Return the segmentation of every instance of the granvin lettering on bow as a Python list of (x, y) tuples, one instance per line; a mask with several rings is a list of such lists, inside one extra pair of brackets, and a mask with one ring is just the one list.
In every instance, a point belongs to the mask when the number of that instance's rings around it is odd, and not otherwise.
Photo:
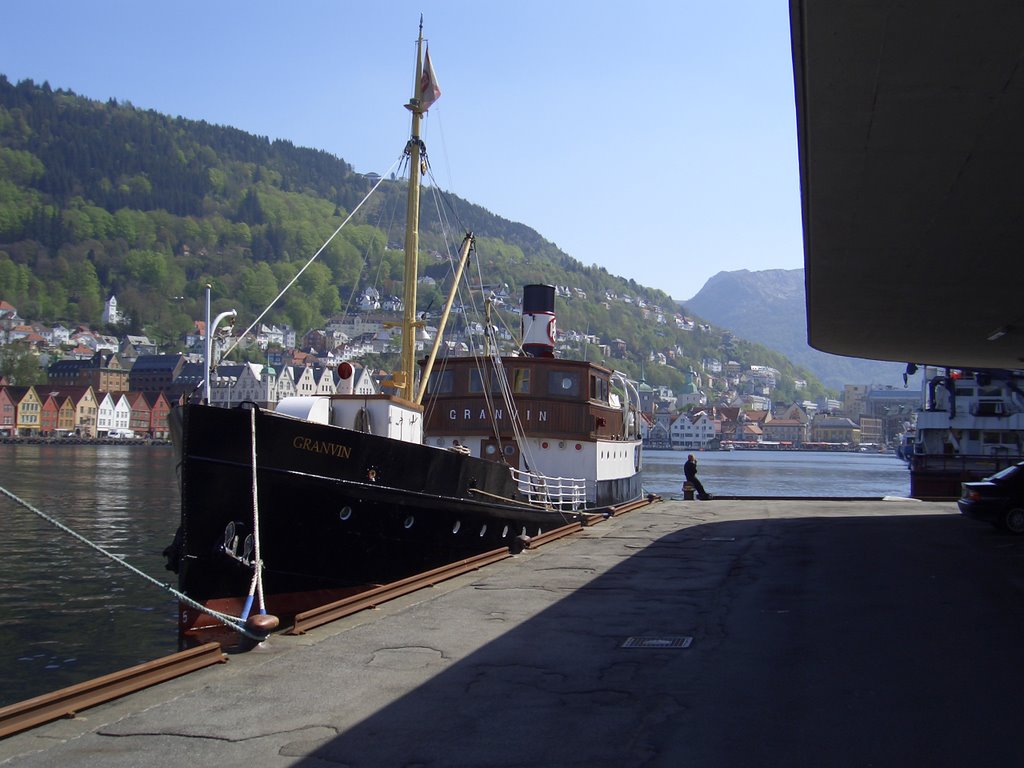
[(316, 440), (307, 437), (297, 436), (293, 440), (293, 447), (300, 450), (330, 455), (345, 459), (350, 458), (352, 449), (348, 446), (336, 443)]
[[(492, 416), (484, 409), (454, 409), (449, 409), (449, 421), (492, 421)], [(547, 410), (543, 410), (534, 412), (528, 409), (520, 414), (524, 422), (546, 422), (548, 418)], [(504, 411), (496, 408), (493, 413), (493, 421), (504, 421)]]

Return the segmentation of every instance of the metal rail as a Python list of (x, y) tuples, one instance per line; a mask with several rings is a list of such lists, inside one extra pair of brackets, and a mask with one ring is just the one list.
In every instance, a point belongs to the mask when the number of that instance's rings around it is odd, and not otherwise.
[(389, 601), (423, 588), (478, 569), (511, 556), (509, 548), (500, 548), (466, 559), (447, 564), (438, 568), (377, 587), (326, 605), (296, 614), (293, 625), (283, 633), (290, 635), (300, 635), (311, 629)]
[[(101, 704), (216, 663), (225, 663), (228, 659), (218, 642), (209, 642), (200, 646), (5, 707), (0, 708), (0, 738), (64, 717), (73, 717), (78, 711)], [(510, 548), (500, 548), (366, 591), (356, 595), (296, 615), (294, 622), (283, 634), (300, 635), (311, 629), (480, 568), (512, 556)], [(535, 548), (570, 535), (607, 518), (605, 514), (588, 514), (581, 520), (521, 541), (522, 548)], [(617, 516), (660, 500), (659, 496), (651, 495), (610, 509), (610, 516)]]
[(656, 494), (650, 493), (646, 496), (611, 508), (612, 516), (618, 516), (635, 510), (661, 500), (661, 497)]
[(186, 651), (174, 654), (15, 704), (0, 708), (0, 739), (13, 734), (62, 717), (72, 717), (79, 711), (115, 699), (216, 663), (224, 663), (229, 658), (222, 651), (219, 643), (211, 642)]

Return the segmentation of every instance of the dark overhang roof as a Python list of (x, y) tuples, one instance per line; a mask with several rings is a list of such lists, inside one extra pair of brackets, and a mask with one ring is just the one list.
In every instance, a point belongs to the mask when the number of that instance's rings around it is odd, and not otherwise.
[(1024, 354), (1024, 3), (947, 0), (837, 0), (830, 2), (790, 1), (802, 197), (809, 344), (819, 350), (856, 357), (967, 367), (1021, 368)]

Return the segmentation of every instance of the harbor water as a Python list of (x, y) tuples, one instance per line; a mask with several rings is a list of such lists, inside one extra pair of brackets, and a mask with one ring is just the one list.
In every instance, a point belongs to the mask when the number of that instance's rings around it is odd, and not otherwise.
[[(169, 592), (147, 581), (4, 496), (0, 508), (0, 707), (177, 652), (176, 601)], [(171, 542), (178, 522), (178, 500), (173, 453), (168, 446), (28, 444), (0, 444), (0, 486), (159, 582), (173, 586), (177, 577), (165, 569), (162, 550)], [(909, 475), (905, 464), (892, 455), (847, 453), (733, 451), (697, 453), (700, 478), (710, 493), (733, 496), (874, 497), (909, 495)], [(686, 452), (650, 451), (645, 454), (645, 490), (667, 497), (679, 496)]]
[[(779, 451), (735, 450), (728, 451), (694, 452), (698, 465), (698, 476), (708, 492), (725, 496), (796, 497), (863, 497), (908, 496), (910, 492), (909, 472), (906, 464), (893, 454), (819, 451)], [(683, 476), (682, 467), (688, 453), (676, 451), (646, 451), (644, 457), (644, 483), (647, 490), (665, 496), (680, 495)]]

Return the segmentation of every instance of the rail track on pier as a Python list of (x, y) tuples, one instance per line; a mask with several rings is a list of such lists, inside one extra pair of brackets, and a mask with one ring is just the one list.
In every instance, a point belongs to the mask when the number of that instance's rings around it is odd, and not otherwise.
[[(30, 699), (0, 708), (0, 739), (61, 718), (75, 717), (76, 713), (215, 664), (228, 662), (229, 657), (218, 642), (208, 642), (186, 650)], [(394, 582), (371, 588), (345, 599), (298, 614), (275, 635), (301, 635), (312, 629), (481, 568), (513, 556), (513, 548), (504, 547), (461, 560)], [(589, 515), (580, 520), (520, 542), (520, 548), (531, 550), (570, 535), (605, 519), (605, 515)], [(618, 516), (660, 500), (653, 494), (612, 509), (611, 516)]]

